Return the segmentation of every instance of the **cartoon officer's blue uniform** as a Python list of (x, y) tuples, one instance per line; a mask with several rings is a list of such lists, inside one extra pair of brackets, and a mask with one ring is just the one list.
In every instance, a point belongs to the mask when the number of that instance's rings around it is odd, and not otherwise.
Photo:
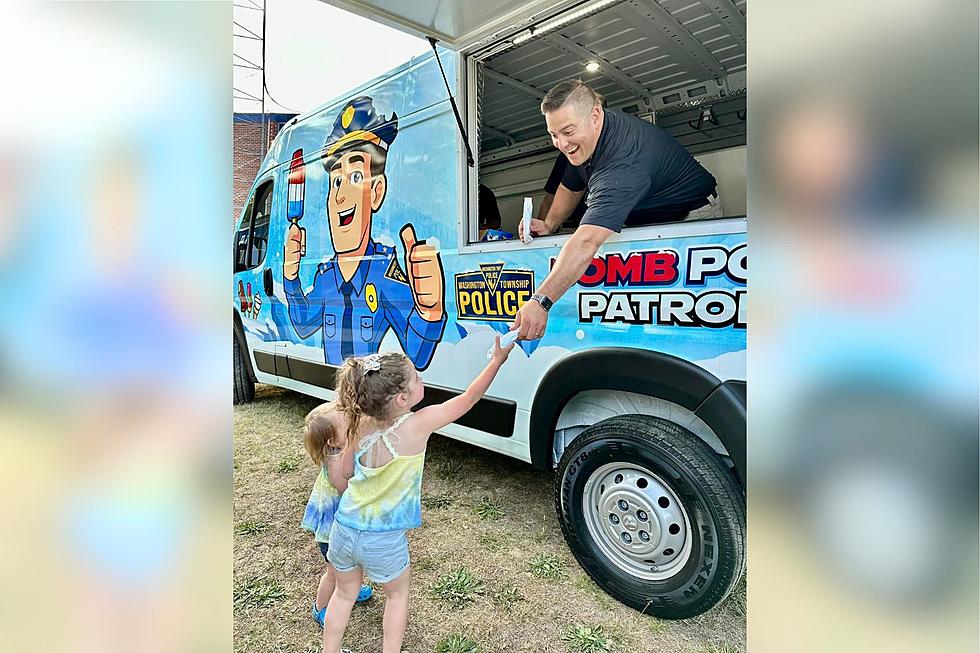
[[(422, 317), (414, 301), (409, 280), (401, 269), (395, 248), (376, 243), (369, 235), (367, 247), (351, 280), (345, 282), (335, 255), (330, 261), (319, 264), (310, 293), (304, 293), (299, 278), (283, 280), (290, 319), (299, 337), (305, 339), (322, 329), (324, 354), (327, 364), (339, 365), (348, 357), (377, 353), (382, 340), (389, 328), (394, 331), (404, 351), (419, 370), (427, 367), (442, 336), (446, 321), (445, 313), (439, 321), (429, 322)], [(375, 114), (371, 98), (361, 97), (350, 102), (336, 122), (325, 146), (329, 155), (349, 150), (366, 141), (387, 149), (397, 133), (397, 117), (393, 114), (390, 120), (384, 120)]]
[(305, 339), (322, 327), (325, 361), (336, 366), (349, 356), (362, 356), (378, 352), (381, 341), (389, 327), (394, 330), (406, 354), (420, 370), (427, 367), (441, 338), (445, 324), (445, 315), (440, 321), (430, 322), (422, 318), (415, 305), (411, 290), (397, 261), (395, 248), (369, 241), (365, 256), (350, 282), (345, 282), (335, 261), (320, 264), (311, 291), (304, 296), (299, 279), (284, 281), (284, 287), (288, 300), (290, 318), (299, 336)]

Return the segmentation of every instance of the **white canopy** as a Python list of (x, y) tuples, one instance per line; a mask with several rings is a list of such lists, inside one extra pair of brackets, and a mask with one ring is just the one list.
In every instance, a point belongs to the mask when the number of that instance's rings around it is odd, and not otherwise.
[(582, 4), (582, 0), (321, 0), (327, 3), (417, 36), (433, 36), (444, 46), (456, 50), (462, 50), (493, 36), (514, 31), (520, 27), (551, 16), (573, 5)]

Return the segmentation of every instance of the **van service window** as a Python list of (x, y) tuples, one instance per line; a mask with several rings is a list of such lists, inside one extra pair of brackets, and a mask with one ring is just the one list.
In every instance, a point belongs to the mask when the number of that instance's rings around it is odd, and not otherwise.
[[(535, 218), (542, 204), (554, 196), (545, 191), (559, 155), (550, 138), (540, 107), (544, 95), (558, 82), (579, 77), (604, 98), (608, 111), (633, 115), (657, 125), (680, 144), (716, 179), (721, 208), (717, 217), (745, 216), (745, 50), (732, 35), (720, 36), (707, 46), (694, 39), (685, 52), (668, 38), (658, 23), (620, 2), (576, 19), (551, 28), (546, 20), (533, 31), (501, 40), (471, 54), (468, 75), (476, 81), (470, 85), (469, 111), (477, 148), (478, 172), (470, 176), (469, 192), (474, 198), (479, 185), (494, 193), (501, 217), (500, 232), (516, 236), (524, 197), (533, 197)], [(675, 11), (677, 21), (691, 21), (702, 8), (695, 7)], [(573, 215), (554, 234), (570, 233), (578, 224)], [(470, 243), (485, 234), (473, 225), (467, 229)], [(711, 219), (705, 211), (685, 216), (681, 221)], [(469, 216), (473, 224), (478, 220), (475, 202)], [(698, 51), (696, 58), (687, 54)]]

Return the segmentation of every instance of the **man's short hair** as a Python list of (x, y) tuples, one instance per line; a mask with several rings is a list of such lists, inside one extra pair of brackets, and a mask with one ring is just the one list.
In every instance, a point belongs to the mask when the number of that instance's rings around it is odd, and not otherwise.
[(552, 88), (544, 97), (540, 107), (541, 113), (545, 115), (566, 106), (574, 106), (579, 114), (585, 114), (595, 106), (601, 106), (602, 102), (601, 96), (589, 86), (579, 79), (574, 79), (561, 82)]

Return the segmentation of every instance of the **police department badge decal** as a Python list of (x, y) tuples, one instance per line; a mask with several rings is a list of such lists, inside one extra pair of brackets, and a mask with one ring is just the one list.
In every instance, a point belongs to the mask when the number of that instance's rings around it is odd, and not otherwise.
[(509, 321), (513, 320), (522, 304), (530, 299), (534, 286), (534, 273), (529, 270), (507, 270), (502, 262), (490, 264), (479, 264), (479, 270), (460, 273), (455, 275), (455, 287), (458, 319), (465, 320), (496, 321)]

